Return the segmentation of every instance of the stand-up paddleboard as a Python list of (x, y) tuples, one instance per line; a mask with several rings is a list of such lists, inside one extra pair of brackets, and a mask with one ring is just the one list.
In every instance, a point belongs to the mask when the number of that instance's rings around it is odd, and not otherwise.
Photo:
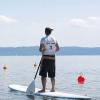
[[(87, 96), (83, 96), (75, 94), (69, 93), (59, 92), (55, 91), (57, 92), (51, 92), (48, 90), (47, 90), (44, 92), (37, 92), (41, 89), (35, 88), (35, 91), (33, 95), (33, 96), (37, 95), (35, 96), (42, 96), (53, 97), (62, 98), (75, 99), (89, 100), (91, 100), (91, 98)], [(27, 90), (28, 87), (26, 86), (20, 85), (13, 84), (9, 85), (9, 87), (10, 89), (22, 92), (25, 92), (26, 94)]]

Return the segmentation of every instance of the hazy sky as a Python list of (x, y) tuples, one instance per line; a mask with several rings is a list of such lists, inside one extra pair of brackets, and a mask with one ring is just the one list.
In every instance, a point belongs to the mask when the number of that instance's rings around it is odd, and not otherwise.
[(20, 46), (30, 46), (39, 45), (40, 40), (43, 35), (44, 37), (44, 30), (46, 26), (53, 28), (54, 30), (52, 34), (56, 37), (61, 47), (62, 46), (72, 46), (91, 47), (100, 47), (100, 0), (0, 0), (0, 47), (4, 47), (15, 46), (13, 47)]

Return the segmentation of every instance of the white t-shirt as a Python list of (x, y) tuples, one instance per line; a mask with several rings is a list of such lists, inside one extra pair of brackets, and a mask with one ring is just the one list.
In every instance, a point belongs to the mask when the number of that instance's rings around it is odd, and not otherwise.
[(44, 45), (46, 50), (43, 52), (43, 55), (55, 55), (56, 51), (56, 44), (57, 42), (54, 37), (50, 36), (46, 36), (42, 38), (40, 44), (43, 44)]

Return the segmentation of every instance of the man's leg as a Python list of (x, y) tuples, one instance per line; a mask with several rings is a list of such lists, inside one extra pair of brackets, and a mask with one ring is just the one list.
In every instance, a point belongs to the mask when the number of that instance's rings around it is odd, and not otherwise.
[(46, 84), (46, 77), (43, 77), (41, 76), (42, 88), (43, 89), (38, 92), (45, 92)]
[(55, 92), (55, 78), (51, 78), (51, 86), (52, 84), (51, 92)]

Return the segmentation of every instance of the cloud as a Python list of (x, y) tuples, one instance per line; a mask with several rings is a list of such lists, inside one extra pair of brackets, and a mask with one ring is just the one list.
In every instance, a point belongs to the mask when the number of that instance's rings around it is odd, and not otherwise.
[(69, 26), (73, 27), (82, 28), (91, 28), (98, 29), (100, 25), (100, 17), (85, 17), (87, 18), (82, 18), (70, 19), (68, 22)]
[(87, 25), (87, 21), (86, 21), (83, 19), (71, 19), (69, 22), (70, 25), (74, 27), (85, 27)]
[(100, 21), (100, 17), (88, 17), (89, 20), (96, 21)]
[(17, 20), (3, 15), (0, 15), (0, 23), (8, 23), (6, 24), (11, 23), (16, 23), (17, 21)]

